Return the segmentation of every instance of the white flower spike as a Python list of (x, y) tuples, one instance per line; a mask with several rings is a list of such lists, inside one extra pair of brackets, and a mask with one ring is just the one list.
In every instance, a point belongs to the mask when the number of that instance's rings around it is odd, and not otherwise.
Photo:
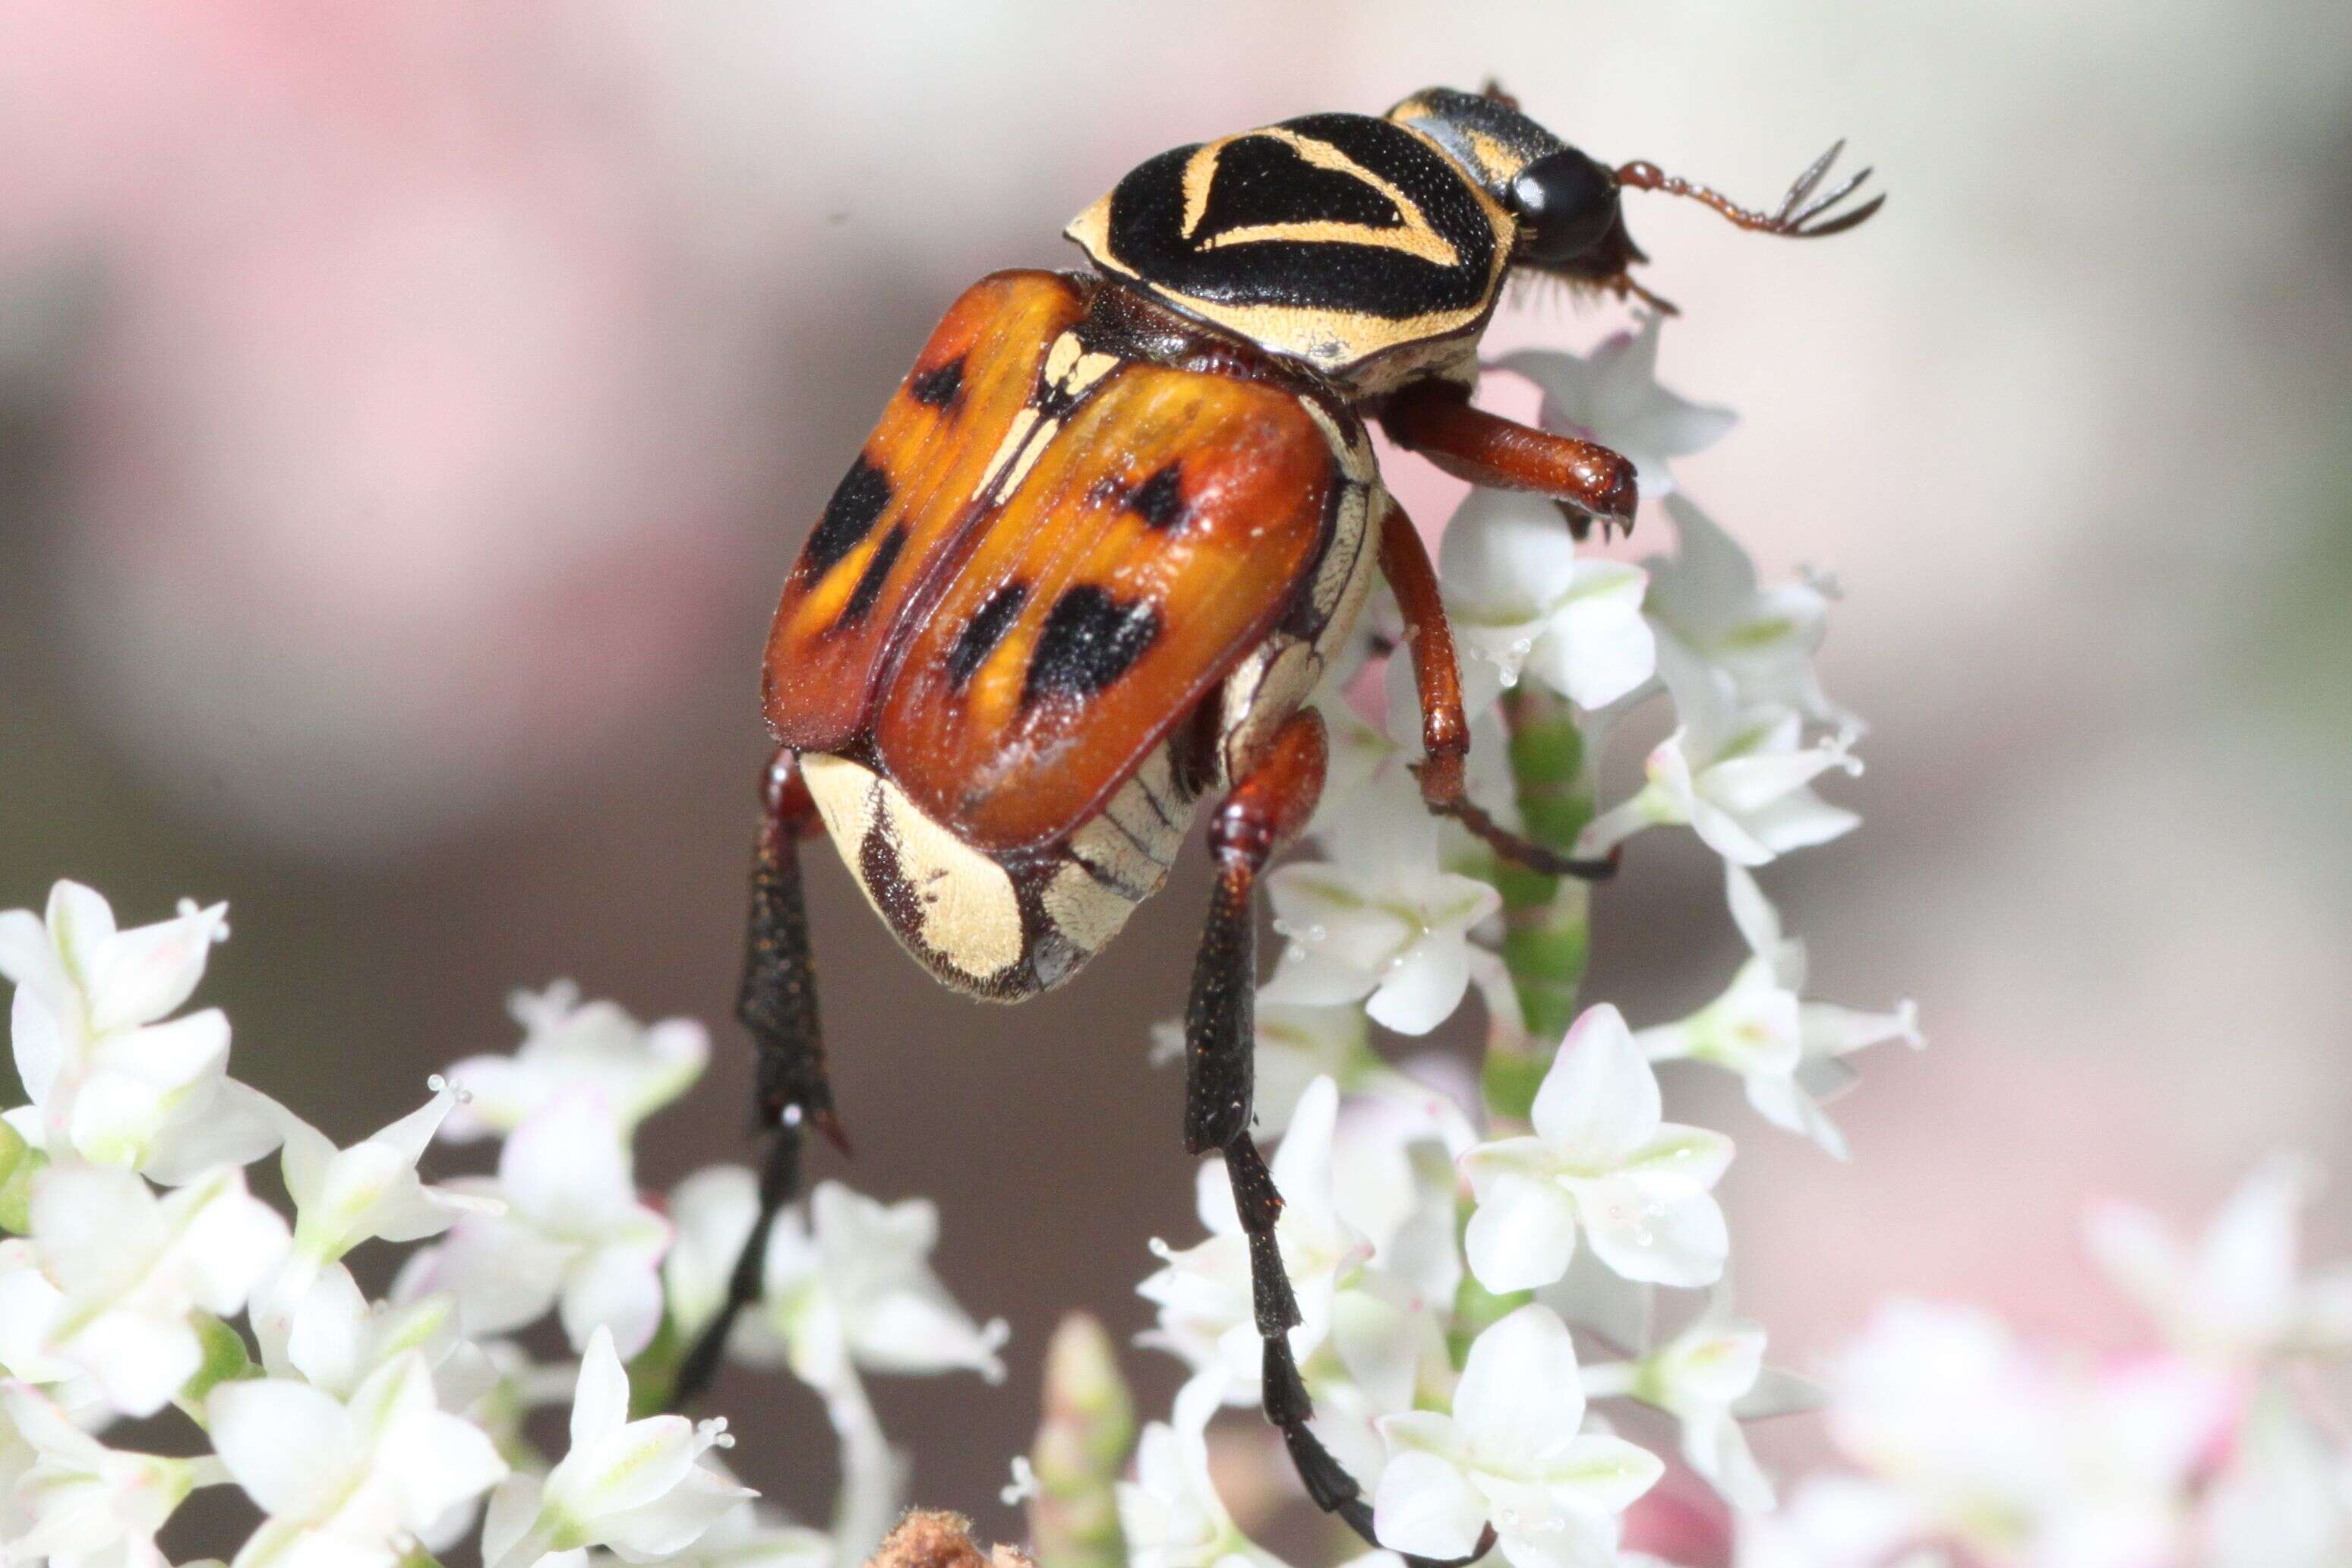
[(1290, 939), (1282, 962), (1262, 994), (1276, 1002), (1334, 1006), (1364, 998), (1371, 1019), (1403, 1034), (1425, 1034), (1454, 1011), (1467, 992), (1473, 976), (1467, 933), (1500, 907), (1500, 896), (1489, 883), (1446, 871), (1438, 862), (1438, 822), (1423, 807), (1406, 776), (1376, 780), (1351, 821), (1346, 859), (1288, 864), (1273, 873), (1266, 883), (1278, 930)]
[(1832, 593), (1820, 580), (1802, 577), (1769, 590), (1760, 587), (1753, 561), (1736, 541), (1685, 497), (1669, 497), (1664, 507), (1675, 523), (1676, 553), (1645, 560), (1650, 580), (1643, 608), (1659, 634), (1680, 656), (1722, 674), (1741, 706), (1793, 707), (1809, 718), (1850, 734), (1860, 731), (1859, 721), (1823, 695), (1811, 661), (1823, 641)]
[(442, 1289), (457, 1294), (464, 1333), (478, 1336), (519, 1329), (558, 1305), (569, 1343), (584, 1347), (593, 1329), (606, 1326), (625, 1354), (633, 1356), (652, 1339), (663, 1312), (658, 1268), (672, 1236), (668, 1222), (639, 1199), (625, 1130), (600, 1094), (575, 1089), (541, 1109), (506, 1140), (495, 1180), (466, 1178), (451, 1186), (473, 1208), (445, 1241), (411, 1260), (396, 1292), (404, 1299)]
[(1664, 1466), (1648, 1451), (1615, 1437), (1581, 1433), (1586, 1401), (1569, 1330), (1549, 1308), (1529, 1304), (1492, 1324), (1472, 1345), (1449, 1415), (1418, 1410), (1385, 1416), (1379, 1425), (1391, 1456), (1375, 1490), (1375, 1533), (1382, 1544), (1398, 1552), (1440, 1559), (1460, 1558), (1475, 1550), (1482, 1530), (1491, 1524), (1506, 1559), (1517, 1568), (1608, 1568), (1614, 1563), (1622, 1512), (1659, 1479)]
[(1727, 1222), (1711, 1192), (1733, 1157), (1730, 1139), (1703, 1129), (1664, 1123), (1657, 1081), (1613, 1006), (1586, 1010), (1570, 1030), (1532, 1103), (1533, 1134), (1480, 1145), (1461, 1159), (1478, 1202), (1465, 1238), (1469, 1266), (1486, 1289), (1505, 1293), (1548, 1285), (1566, 1274), (1580, 1229), (1602, 1261), (1629, 1280), (1686, 1287), (1707, 1285), (1720, 1278), (1728, 1249)]
[(257, 1292), (253, 1321), (266, 1366), (275, 1375), (289, 1371), (284, 1349), (310, 1295), (324, 1273), (355, 1248), (373, 1239), (407, 1242), (443, 1232), (463, 1214), (496, 1211), (498, 1199), (423, 1183), (416, 1167), (436, 1130), (457, 1102), (457, 1091), (437, 1076), (429, 1081), (433, 1097), (422, 1107), (346, 1149), (338, 1149), (325, 1134), (289, 1111), (278, 1110), (284, 1136), (283, 1173), (297, 1212), (291, 1252), (281, 1270)]
[(1692, 668), (1688, 657), (1661, 643), (1658, 662), (1683, 723), (1647, 758), (1645, 787), (1591, 822), (1580, 843), (1580, 853), (1599, 856), (1651, 825), (1687, 825), (1718, 855), (1745, 865), (1759, 865), (1792, 850), (1827, 842), (1852, 830), (1860, 821), (1853, 812), (1821, 800), (1810, 786), (1832, 769), (1859, 775), (1863, 765), (1848, 752), (1850, 737), (1842, 734), (1814, 743), (1805, 740), (1802, 716), (1793, 708), (1739, 706), (1717, 671)]
[(1655, 377), (1662, 317), (1646, 312), (1633, 333), (1613, 334), (1586, 357), (1553, 350), (1522, 350), (1502, 357), (1495, 365), (1536, 382), (1543, 394), (1538, 421), (1545, 428), (1576, 434), (1609, 446), (1636, 465), (1641, 497), (1646, 500), (1666, 496), (1675, 488), (1668, 460), (1698, 453), (1723, 437), (1737, 421), (1731, 410), (1694, 403), (1661, 387)]
[(16, 987), (11, 1029), (16, 1064), (32, 1105), (8, 1113), (8, 1123), (33, 1145), (53, 1155), (138, 1169), (166, 1185), (179, 1185), (222, 1165), (245, 1165), (267, 1153), (278, 1142), (266, 1098), (226, 1077), (231, 1030), (216, 1008), (164, 1021), (187, 1000), (203, 977), (211, 946), (226, 937), (226, 904), (200, 908), (186, 901), (174, 919), (120, 931), (107, 900), (82, 884), (62, 880), (54, 886), (43, 916), (24, 909), (0, 912), (0, 970)]
[(207, 1402), (209, 1430), (226, 1469), (268, 1516), (236, 1559), (235, 1568), (305, 1568), (313, 1563), (389, 1563), (410, 1538), (450, 1511), (497, 1484), (509, 1469), (487, 1436), (472, 1424), (438, 1407), (431, 1374), (422, 1355), (413, 1352), (394, 1357), (365, 1379), (345, 1401), (300, 1382), (276, 1378), (223, 1383)]
[(581, 1001), (579, 987), (564, 979), (540, 992), (516, 991), (508, 1003), (525, 1037), (511, 1055), (484, 1054), (460, 1061), (447, 1073), (466, 1094), (439, 1131), (445, 1141), (459, 1142), (513, 1133), (536, 1113), (578, 1089), (591, 1092), (612, 1109), (625, 1134), (683, 1092), (702, 1072), (709, 1055), (709, 1033), (699, 1022), (680, 1017), (645, 1026), (611, 1000)]
[(521, 1473), (508, 1478), (492, 1496), (484, 1529), (483, 1557), (489, 1568), (527, 1568), (551, 1555), (604, 1546), (630, 1563), (655, 1563), (688, 1551), (716, 1522), (757, 1494), (737, 1484), (706, 1455), (730, 1443), (720, 1418), (696, 1425), (681, 1416), (665, 1415), (628, 1422), (629, 1385), (609, 1331), (600, 1326), (592, 1333), (583, 1354), (571, 1416), (569, 1452), (542, 1481)]
[(1675, 1416), (1680, 1426), (1682, 1457), (1738, 1511), (1766, 1512), (1775, 1505), (1772, 1486), (1753, 1458), (1738, 1418), (1783, 1414), (1818, 1405), (1820, 1391), (1790, 1375), (1768, 1371), (1763, 1364), (1767, 1333), (1759, 1322), (1731, 1317), (1728, 1291), (1718, 1286), (1702, 1314), (1671, 1341), (1636, 1360), (1585, 1367), (1583, 1384), (1588, 1397), (1628, 1396)]
[(1738, 1073), (1751, 1106), (1774, 1125), (1805, 1135), (1835, 1158), (1848, 1158), (1846, 1139), (1823, 1110), (1824, 1103), (1851, 1086), (1857, 1075), (1843, 1058), (1872, 1045), (1899, 1039), (1916, 1049), (1923, 1046), (1915, 1006), (1906, 1000), (1888, 1013), (1873, 1013), (1801, 998), (1808, 966), (1803, 943), (1784, 936), (1779, 915), (1744, 865), (1725, 862), (1727, 904), (1752, 955), (1720, 998), (1682, 1020), (1637, 1031), (1634, 1040), (1652, 1061), (1693, 1059)]
[(2111, 1202), (2093, 1208), (2086, 1226), (2091, 1249), (2112, 1279), (2154, 1322), (2170, 1343), (2191, 1354), (2239, 1364), (2281, 1355), (2342, 1354), (2352, 1350), (2352, 1264), (2331, 1267), (2306, 1282), (2299, 1279), (2298, 1220), (2316, 1185), (2316, 1174), (2307, 1162), (2278, 1156), (2255, 1168), (2230, 1197), (2194, 1249), (2184, 1248), (2159, 1218), (2135, 1206)]
[(1476, 489), (1465, 499), (1445, 529), (1440, 550), (1440, 572), (1461, 666), (1465, 710), (1475, 715), (1527, 673), (1583, 708), (1600, 708), (1616, 701), (1648, 682), (1655, 668), (1655, 637), (1642, 613), (1646, 580), (1643, 570), (1622, 562), (1581, 559), (1553, 502), (1528, 494)]
[(1134, 1480), (1116, 1483), (1116, 1504), (1130, 1568), (1283, 1568), (1277, 1560), (1245, 1539), (1231, 1517), (1211, 1479), (1205, 1430), (1221, 1402), (1217, 1378), (1197, 1377), (1179, 1391), (1170, 1423), (1150, 1422), (1144, 1429), (1138, 1447)]
[(737, 1353), (758, 1364), (787, 1361), (796, 1374), (822, 1391), (840, 1387), (857, 1369), (913, 1375), (970, 1369), (996, 1383), (1005, 1375), (997, 1353), (1010, 1333), (1002, 1319), (978, 1325), (952, 1300), (928, 1263), (938, 1239), (937, 1206), (920, 1198), (889, 1206), (827, 1181), (811, 1194), (808, 1223), (790, 1210), (773, 1227), (764, 1264), (764, 1299), (746, 1318)]
[(256, 1283), (278, 1265), (289, 1241), (283, 1220), (247, 1191), (241, 1168), (228, 1167), (158, 1197), (140, 1176), (110, 1166), (55, 1166), (39, 1174), (32, 1193), (30, 1237), (0, 1245), (0, 1366), (25, 1381), (50, 1385), (84, 1374), (96, 1384), (110, 1409), (127, 1416), (149, 1416), (163, 1407), (200, 1368), (204, 1356), (194, 1312), (227, 1316), (242, 1310)]
[(165, 1568), (153, 1537), (194, 1486), (227, 1479), (216, 1460), (175, 1458), (110, 1448), (75, 1425), (61, 1409), (26, 1383), (0, 1382), (0, 1409), (31, 1451), (31, 1463), (14, 1480), (7, 1495), (5, 1554), (7, 1562), (45, 1562), (65, 1568)]

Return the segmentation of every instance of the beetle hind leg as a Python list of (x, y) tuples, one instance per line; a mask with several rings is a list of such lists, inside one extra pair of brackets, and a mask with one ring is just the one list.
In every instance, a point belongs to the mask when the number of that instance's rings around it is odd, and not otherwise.
[[(1223, 1155), (1248, 1247), (1255, 1321), (1263, 1343), (1262, 1401), (1265, 1416), (1281, 1433), (1306, 1492), (1318, 1509), (1337, 1516), (1374, 1546), (1372, 1511), (1359, 1483), (1310, 1430), (1313, 1406), (1287, 1336), (1302, 1319), (1276, 1239), (1283, 1202), (1250, 1131), (1254, 1086), (1255, 893), (1257, 877), (1276, 850), (1304, 828), (1320, 794), (1328, 754), (1321, 716), (1309, 708), (1294, 715), (1275, 733), (1263, 762), (1236, 784), (1213, 817), (1209, 831), (1217, 878), (1185, 1018), (1187, 1097), (1184, 1129), (1187, 1149), (1196, 1155), (1217, 1149)], [(1407, 1558), (1417, 1568), (1439, 1566)], [(1492, 1547), (1489, 1538), (1472, 1557)]]
[(759, 1178), (758, 1217), (736, 1260), (719, 1313), (698, 1336), (680, 1365), (669, 1405), (680, 1408), (706, 1389), (715, 1377), (733, 1322), (760, 1297), (767, 1239), (778, 1214), (798, 1196), (803, 1131), (812, 1124), (846, 1155), (849, 1145), (837, 1120), (826, 1071), (797, 844), (822, 825), (793, 752), (780, 748), (763, 778), (762, 821), (753, 867), (744, 966), (736, 1010), (758, 1048), (755, 1124), (772, 1138)]
[(1391, 503), (1382, 519), (1379, 560), (1402, 612), (1423, 724), (1424, 759), (1415, 769), (1427, 809), (1457, 821), (1506, 860), (1539, 873), (1598, 882), (1615, 874), (1616, 856), (1591, 859), (1564, 855), (1508, 831), (1468, 798), (1464, 774), (1470, 737), (1461, 697), (1459, 670), (1435, 573), (1419, 534), (1404, 512)]

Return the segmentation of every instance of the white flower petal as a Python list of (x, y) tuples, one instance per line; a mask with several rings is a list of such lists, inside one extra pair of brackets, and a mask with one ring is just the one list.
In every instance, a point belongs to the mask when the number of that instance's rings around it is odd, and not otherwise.
[(1455, 1560), (1469, 1554), (1487, 1520), (1486, 1500), (1460, 1469), (1431, 1452), (1410, 1450), (1395, 1454), (1381, 1472), (1374, 1500), (1374, 1532), (1381, 1544), (1397, 1552), (1436, 1560)]
[(349, 1414), (338, 1400), (318, 1389), (286, 1379), (226, 1382), (213, 1390), (206, 1404), (207, 1427), (212, 1444), (236, 1480), (267, 1513), (306, 1520), (326, 1510), (349, 1480), (348, 1468), (359, 1459), (359, 1444)]
[(1465, 1250), (1471, 1270), (1488, 1291), (1507, 1293), (1537, 1288), (1562, 1278), (1574, 1256), (1577, 1234), (1577, 1210), (1572, 1198), (1552, 1179), (1506, 1174), (1496, 1178), (1482, 1196), (1465, 1232)]
[(1727, 1228), (1720, 1207), (1709, 1193), (1677, 1182), (1645, 1181), (1630, 1177), (1607, 1177), (1577, 1186), (1578, 1212), (1595, 1254), (1627, 1279), (1685, 1288), (1700, 1287), (1719, 1281), (1728, 1252)]
[(1562, 1436), (1574, 1433), (1581, 1424), (1585, 1402), (1571, 1337), (1564, 1322), (1549, 1308), (1538, 1303), (1519, 1308), (1486, 1329), (1472, 1344), (1454, 1400), (1454, 1413), (1482, 1468), (1524, 1470), (1538, 1455), (1557, 1451)]
[(1606, 1167), (1627, 1156), (1654, 1135), (1661, 1123), (1662, 1101), (1655, 1075), (1614, 1006), (1603, 1004), (1587, 1009), (1571, 1027), (1533, 1103), (1531, 1118), (1538, 1133), (1562, 1157), (1579, 1166)]

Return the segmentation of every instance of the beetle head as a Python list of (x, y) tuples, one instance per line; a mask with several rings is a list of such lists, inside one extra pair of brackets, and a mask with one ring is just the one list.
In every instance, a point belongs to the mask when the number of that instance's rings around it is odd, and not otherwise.
[(1515, 99), (1492, 83), (1481, 93), (1432, 88), (1391, 108), (1387, 117), (1436, 142), (1517, 225), (1512, 265), (1580, 282), (1599, 283), (1622, 278), (1630, 265), (1646, 259), (1624, 229), (1618, 181), (1611, 169), (1557, 138), (1520, 111)]

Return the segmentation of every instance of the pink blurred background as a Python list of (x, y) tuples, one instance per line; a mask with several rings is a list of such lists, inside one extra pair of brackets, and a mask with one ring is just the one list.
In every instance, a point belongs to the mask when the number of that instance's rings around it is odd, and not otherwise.
[[(1745, 417), (1683, 480), (1774, 572), (1816, 564), (1846, 586), (1824, 662), (1830, 690), (1870, 718), (1859, 833), (1768, 873), (1829, 999), (1919, 999), (1932, 1050), (1878, 1055), (1842, 1112), (1858, 1156), (1846, 1167), (1763, 1125), (1704, 1078), (1669, 1085), (1742, 1139), (1730, 1182), (1743, 1297), (1801, 1364), (1894, 1291), (1974, 1295), (2036, 1327), (2130, 1342), (2075, 1241), (2084, 1198), (2123, 1193), (2194, 1218), (2263, 1150), (2295, 1146), (2349, 1170), (2352, 597), (2352, 11), (2318, 0), (1985, 5), (1262, 5), (543, 4), (243, 4), (6, 7), (0, 31), (0, 907), (72, 873), (149, 920), (183, 894), (231, 900), (236, 934), (207, 989), (236, 1019), (238, 1071), (349, 1139), (415, 1101), (430, 1068), (510, 1040), (504, 993), (566, 973), (641, 1014), (726, 1014), (761, 734), (754, 674), (768, 609), (804, 529), (944, 301), (994, 267), (1076, 264), (1057, 229), (1129, 166), (1163, 147), (1319, 108), (1376, 111), (1417, 87), (1501, 76), (1540, 120), (1608, 161), (1643, 156), (1762, 201), (1833, 134), (1877, 164), (1892, 202), (1865, 231), (1820, 247), (1768, 244), (1654, 198), (1631, 208), (1654, 286), (1685, 307), (1663, 355), (1668, 383)], [(940, 1197), (943, 1272), (969, 1306), (1014, 1322), (1010, 1385), (882, 1385), (885, 1419), (918, 1450), (919, 1493), (983, 1515), (1035, 1418), (1035, 1360), (1056, 1309), (1080, 1303), (1135, 1330), (1147, 1236), (1192, 1234), (1175, 1079), (1145, 1064), (1146, 1024), (1177, 1009), (1205, 884), (1193, 865), (1074, 987), (1015, 1012), (973, 1008), (921, 981), (829, 863), (814, 892), (839, 1088), (865, 1191)], [(1683, 836), (1653, 835), (1602, 900), (1593, 995), (1657, 1022), (1712, 995), (1737, 956), (1711, 858)], [(812, 1507), (831, 1473), (812, 1399), (746, 1379), (730, 1396), (753, 1482)], [(748, 1067), (725, 1024), (718, 1068), (640, 1146), (655, 1185), (738, 1148)], [(1544, 305), (1507, 315), (1491, 341), (1589, 346), (1622, 316)], [(1425, 518), (1453, 493), (1405, 457), (1391, 471)], [(2352, 1241), (2343, 1204), (2321, 1217), (2322, 1245)], [(1174, 1376), (1139, 1354), (1148, 1401)]]

